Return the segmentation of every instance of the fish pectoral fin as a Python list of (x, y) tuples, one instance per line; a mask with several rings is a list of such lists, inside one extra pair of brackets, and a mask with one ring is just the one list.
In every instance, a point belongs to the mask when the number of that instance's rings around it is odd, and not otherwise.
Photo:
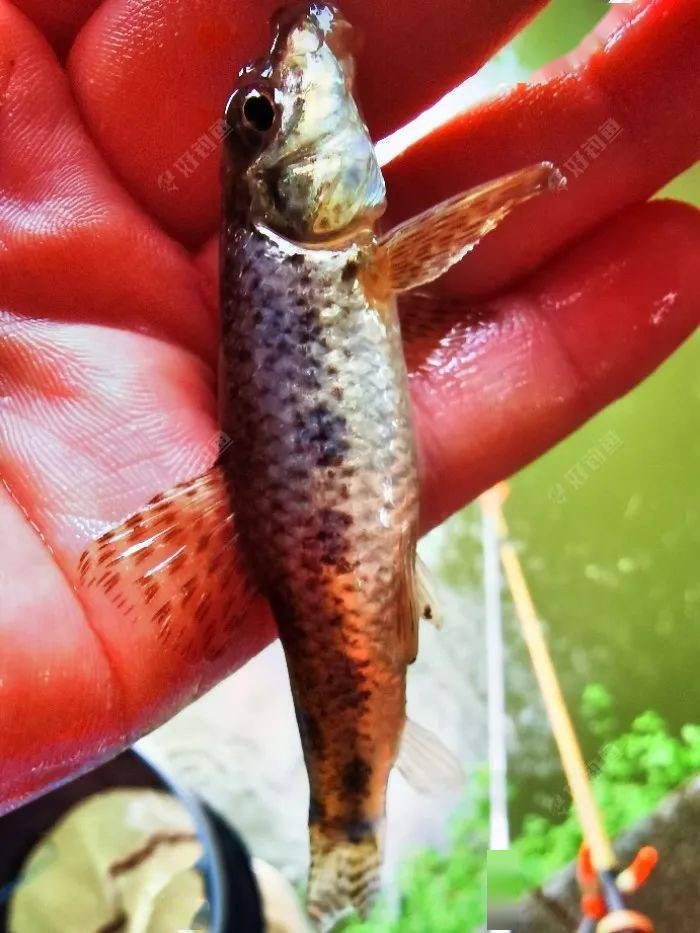
[(415, 569), (416, 602), (420, 619), (429, 622), (438, 630), (442, 628), (442, 617), (439, 610), (439, 603), (436, 597), (431, 572), (423, 560), (417, 554)]
[(156, 627), (158, 640), (165, 646), (172, 645), (185, 656), (217, 658), (230, 643), (232, 626), (247, 610), (257, 592), (241, 565), (236, 546), (236, 536), (226, 481), (220, 466), (215, 467), (196, 479), (182, 483), (155, 497), (141, 510), (93, 542), (82, 554), (78, 567), (79, 584), (88, 600), (96, 590), (129, 619), (150, 622)]
[[(503, 176), (451, 198), (396, 227), (380, 240), (373, 261), (376, 279), (375, 291), (400, 292), (422, 286), (438, 278), (468, 253), (518, 205), (541, 193), (562, 188), (566, 179), (551, 163), (542, 162)], [(373, 270), (367, 270), (371, 280)]]
[(396, 765), (401, 774), (414, 789), (423, 794), (438, 794), (444, 792), (457, 792), (463, 790), (466, 780), (464, 768), (455, 756), (434, 733), (407, 718), (405, 725)]

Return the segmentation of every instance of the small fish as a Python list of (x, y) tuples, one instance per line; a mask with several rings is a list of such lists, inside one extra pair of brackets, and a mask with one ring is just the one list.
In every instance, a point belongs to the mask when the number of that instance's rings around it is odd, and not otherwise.
[[(532, 166), (460, 195), (381, 236), (376, 231), (385, 206), (385, 186), (370, 137), (353, 98), (352, 30), (336, 8), (316, 4), (279, 15), (269, 55), (243, 69), (225, 112), (221, 262), (220, 425), (229, 441), (210, 472), (157, 497), (142, 511), (99, 539), (81, 558), (80, 572), (85, 585), (96, 585), (122, 609), (158, 626), (164, 648), (189, 658), (197, 647), (179, 640), (193, 615), (203, 648), (218, 658), (256, 592), (262, 592), (272, 607), (286, 656), (310, 786), (309, 819), (311, 858), (307, 908), (318, 929), (327, 930), (351, 908), (365, 915), (378, 888), (387, 779), (397, 758), (407, 778), (425, 789), (438, 779), (449, 783), (460, 771), (428, 732), (405, 722), (405, 672), (417, 654), (419, 618), (435, 614), (417, 559), (419, 492), (409, 392), (395, 295), (429, 283), (458, 261), (518, 203), (562, 184), (561, 175), (547, 162)], [(252, 582), (241, 590), (241, 574)]]

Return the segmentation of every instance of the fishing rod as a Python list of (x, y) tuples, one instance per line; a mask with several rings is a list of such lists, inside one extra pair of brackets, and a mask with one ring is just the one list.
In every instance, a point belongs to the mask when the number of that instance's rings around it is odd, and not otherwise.
[(591, 782), (537, 613), (516, 551), (509, 539), (509, 531), (502, 508), (509, 491), (506, 483), (501, 483), (482, 497), (482, 508), (492, 516), (500, 537), (500, 557), (506, 579), (512, 596), (517, 618), (527, 647), (575, 807), (579, 817), (585, 842), (580, 852), (577, 874), (582, 893), (581, 906), (584, 917), (578, 933), (653, 933), (655, 927), (648, 917), (627, 907), (624, 896), (637, 890), (647, 879), (657, 861), (656, 851), (650, 847), (642, 848), (630, 866), (621, 872), (592, 789)]

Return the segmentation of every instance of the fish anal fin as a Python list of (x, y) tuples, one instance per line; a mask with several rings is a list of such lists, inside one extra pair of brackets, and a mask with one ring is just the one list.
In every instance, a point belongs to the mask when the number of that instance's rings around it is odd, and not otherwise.
[(518, 205), (541, 193), (559, 189), (565, 185), (565, 178), (551, 163), (542, 162), (503, 176), (455, 196), (402, 223), (381, 239), (374, 253), (371, 264), (364, 273), (365, 282), (374, 294), (379, 295), (400, 292), (422, 286), (438, 278), (470, 251)]
[(152, 625), (163, 648), (171, 648), (185, 659), (216, 658), (226, 650), (231, 623), (245, 611), (255, 595), (255, 589), (246, 574), (237, 552), (235, 527), (225, 478), (220, 467), (214, 466), (210, 471), (156, 496), (143, 508), (93, 542), (82, 554), (78, 565), (79, 586), (88, 598), (96, 589), (126, 618)]
[(401, 774), (414, 789), (423, 794), (455, 793), (463, 790), (465, 783), (465, 771), (453, 753), (449, 751), (435, 734), (407, 718), (396, 765)]

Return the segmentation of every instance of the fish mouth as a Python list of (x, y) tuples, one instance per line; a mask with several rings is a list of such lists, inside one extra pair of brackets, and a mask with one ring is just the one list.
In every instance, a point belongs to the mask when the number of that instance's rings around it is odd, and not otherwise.
[(312, 2), (280, 7), (272, 14), (270, 21), (273, 40), (269, 63), (272, 69), (283, 61), (287, 54), (290, 44), (290, 37), (297, 32), (304, 32), (317, 35), (319, 49), (323, 43), (328, 46), (351, 81), (354, 73), (353, 58), (357, 48), (357, 33), (334, 4)]
[(241, 68), (238, 74), (238, 80), (272, 79), (291, 57), (292, 35), (303, 32), (317, 37), (317, 51), (324, 44), (328, 46), (345, 73), (348, 90), (352, 93), (355, 69), (354, 57), (358, 44), (356, 31), (335, 5), (310, 2), (279, 7), (270, 17), (271, 44), (269, 53), (250, 61)]

